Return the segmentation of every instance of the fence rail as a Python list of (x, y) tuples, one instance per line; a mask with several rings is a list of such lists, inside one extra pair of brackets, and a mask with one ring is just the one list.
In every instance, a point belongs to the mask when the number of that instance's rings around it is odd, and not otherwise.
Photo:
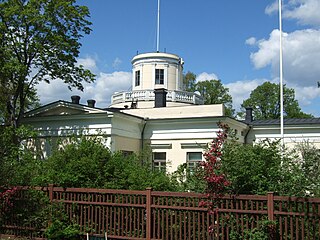
[[(91, 233), (96, 236), (103, 236), (107, 233), (108, 239), (210, 239), (229, 239), (233, 236), (243, 236), (248, 232), (266, 223), (275, 222), (274, 231), (277, 239), (319, 239), (320, 233), (320, 198), (279, 197), (270, 192), (265, 196), (250, 195), (224, 196), (219, 203), (218, 216), (209, 215), (205, 207), (199, 207), (200, 201), (206, 199), (204, 194), (189, 193), (161, 192), (149, 190), (141, 191), (116, 190), (104, 189), (64, 188), (51, 186), (35, 189), (45, 192), (52, 203), (56, 202), (62, 203), (69, 219), (80, 225), (82, 231)], [(11, 220), (2, 227), (2, 232), (13, 235), (19, 234), (18, 228), (22, 228), (30, 232), (35, 231), (35, 226), (22, 226)], [(213, 226), (213, 233), (209, 234), (208, 229)], [(32, 235), (39, 238), (44, 235)]]

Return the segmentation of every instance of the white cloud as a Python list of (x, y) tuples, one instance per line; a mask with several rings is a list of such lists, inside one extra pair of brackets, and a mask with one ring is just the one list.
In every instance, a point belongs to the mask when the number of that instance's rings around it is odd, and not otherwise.
[(279, 7), (278, 6), (278, 1), (276, 1), (266, 7), (265, 12), (266, 14), (270, 15), (278, 11)]
[(311, 86), (306, 87), (302, 87), (298, 85), (293, 85), (295, 86), (288, 85), (288, 87), (296, 89), (295, 90), (296, 99), (298, 100), (301, 107), (306, 106), (312, 104), (312, 100), (317, 99), (315, 98), (320, 97), (320, 88), (315, 87)]
[(244, 42), (248, 45), (255, 45), (257, 41), (256, 38), (252, 37), (248, 39)]
[(93, 97), (97, 102), (97, 106), (104, 107), (110, 105), (111, 99), (112, 94), (116, 92), (123, 91), (127, 91), (130, 87), (131, 86), (132, 74), (131, 72), (126, 72), (118, 71), (120, 72), (106, 73), (100, 73), (95, 83), (95, 85), (92, 89), (92, 93)]
[(237, 112), (238, 111), (240, 110), (240, 107), (243, 101), (244, 100), (248, 98), (249, 98), (251, 91), (253, 90), (264, 82), (268, 80), (264, 79), (256, 79), (254, 80), (238, 81), (236, 82), (225, 84), (225, 87), (229, 88), (229, 92), (232, 97), (233, 101), (233, 108), (235, 108)]
[(85, 58), (79, 58), (78, 57), (77, 62), (79, 65), (83, 65), (84, 68), (93, 71), (93, 72), (97, 70), (97, 66), (96, 61), (95, 59), (89, 56)]
[(250, 57), (253, 64), (254, 64), (255, 68), (259, 69), (265, 67), (270, 64), (274, 64), (272, 63), (277, 61), (279, 54), (279, 31), (277, 30), (273, 30), (270, 35), (268, 40), (263, 39), (258, 41), (256, 43), (259, 49), (256, 53), (251, 53)]
[(69, 100), (71, 95), (75, 94), (69, 90), (67, 86), (63, 81), (59, 80), (54, 80), (49, 84), (42, 81), (36, 86), (37, 92), (40, 98), (41, 104), (46, 104), (59, 100)]
[(114, 69), (118, 69), (122, 62), (122, 60), (121, 59), (117, 57), (114, 61), (113, 60), (112, 66)]
[(289, 1), (287, 5), (285, 5), (283, 16), (285, 18), (297, 20), (298, 23), (304, 25), (320, 26), (320, 1), (318, 0), (296, 0), (292, 1)]
[(74, 90), (72, 91), (68, 90), (67, 85), (60, 80), (53, 81), (49, 84), (42, 82), (37, 85), (37, 90), (41, 100), (41, 104), (46, 104), (55, 101), (59, 100), (63, 100), (70, 101), (71, 95), (78, 95), (82, 97), (79, 103), (86, 104), (86, 100), (91, 99), (96, 99), (96, 106), (99, 107), (104, 108), (109, 106), (111, 101), (111, 97), (114, 92), (121, 91), (126, 91), (131, 85), (131, 80), (132, 76), (131, 72), (122, 72), (104, 73), (102, 72), (97, 75), (97, 80), (93, 83), (84, 83), (84, 91)]
[[(320, 25), (320, 1), (318, 0), (292, 0), (287, 3), (288, 4), (283, 4), (282, 10), (283, 12), (283, 18), (296, 20), (299, 24), (303, 25), (307, 25), (319, 27)], [(276, 0), (276, 1), (266, 7), (265, 12), (266, 14), (270, 15), (278, 11), (278, 0)]]
[(201, 74), (197, 75), (196, 82), (204, 81), (209, 80), (217, 80), (219, 79), (217, 75), (213, 73), (212, 73), (202, 72), (204, 73), (199, 73)]
[[(320, 30), (307, 29), (305, 30), (300, 30), (290, 33), (283, 33), (283, 52), (284, 72), (284, 76), (287, 82), (287, 83), (294, 84), (301, 86), (316, 86), (316, 82), (320, 80)], [(257, 43), (258, 50), (250, 55), (251, 60), (256, 68), (263, 68), (267, 66), (271, 66), (272, 76), (274, 78), (279, 75), (279, 30), (273, 30), (268, 39), (259, 40)]]

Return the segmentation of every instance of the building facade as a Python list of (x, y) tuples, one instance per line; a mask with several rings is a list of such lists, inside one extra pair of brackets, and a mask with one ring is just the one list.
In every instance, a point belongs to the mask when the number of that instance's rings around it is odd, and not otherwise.
[[(219, 130), (218, 123), (222, 122), (228, 124), (235, 132), (239, 142), (244, 143), (251, 143), (268, 138), (273, 139), (280, 139), (280, 124), (278, 120), (255, 121), (252, 116), (252, 110), (248, 109), (246, 119), (242, 121), (225, 116), (223, 104), (203, 105), (203, 99), (199, 94), (183, 91), (183, 59), (174, 54), (156, 52), (140, 54), (132, 58), (132, 91), (114, 93), (111, 99), (111, 106), (104, 108), (96, 108), (94, 100), (89, 99), (87, 105), (80, 104), (80, 96), (73, 96), (70, 102), (60, 100), (46, 105), (25, 114), (24, 123), (33, 126), (39, 133), (39, 137), (34, 145), (43, 152), (43, 159), (50, 154), (51, 148), (56, 139), (73, 135), (97, 135), (103, 138), (106, 145), (113, 151), (122, 151), (127, 153), (142, 151), (146, 146), (150, 146), (153, 156), (153, 164), (155, 169), (173, 171), (181, 164), (186, 163), (191, 167), (202, 160), (202, 153), (207, 145), (216, 135)], [(285, 123), (285, 143), (293, 147), (297, 142), (308, 141), (320, 145), (320, 121), (317, 117), (309, 120), (295, 119), (288, 119)]]

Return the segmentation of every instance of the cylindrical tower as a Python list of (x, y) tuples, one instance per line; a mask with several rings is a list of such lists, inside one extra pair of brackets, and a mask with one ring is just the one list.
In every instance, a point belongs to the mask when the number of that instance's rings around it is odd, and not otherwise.
[(169, 53), (155, 52), (153, 53), (145, 53), (134, 56), (132, 60), (132, 91), (128, 92), (121, 92), (113, 94), (110, 107), (116, 107), (120, 108), (124, 107), (137, 108), (150, 108), (155, 107), (155, 89), (162, 89), (166, 91), (164, 102), (165, 101), (167, 107), (197, 104), (203, 104), (203, 99), (199, 94), (183, 91), (183, 67), (184, 61), (177, 55)]
[(183, 78), (182, 71), (183, 73), (183, 60), (178, 56), (174, 54), (155, 52), (157, 53), (148, 53), (140, 54), (136, 56), (132, 59), (132, 73), (133, 77), (132, 84), (132, 90), (142, 90), (151, 89), (164, 88), (168, 90), (182, 90)]

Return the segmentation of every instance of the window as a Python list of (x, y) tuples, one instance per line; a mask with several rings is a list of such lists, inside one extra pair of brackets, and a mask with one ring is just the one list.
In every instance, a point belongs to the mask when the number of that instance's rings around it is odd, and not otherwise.
[(132, 151), (120, 150), (122, 154), (124, 157), (128, 157), (132, 155), (134, 152)]
[(187, 165), (190, 170), (190, 172), (194, 172), (199, 163), (202, 161), (202, 152), (188, 152), (187, 155)]
[(140, 84), (140, 70), (139, 70), (135, 72), (135, 86), (139, 86)]
[(155, 69), (155, 84), (164, 84), (164, 69)]
[(154, 152), (153, 155), (153, 169), (156, 170), (164, 172), (166, 172), (166, 152)]

